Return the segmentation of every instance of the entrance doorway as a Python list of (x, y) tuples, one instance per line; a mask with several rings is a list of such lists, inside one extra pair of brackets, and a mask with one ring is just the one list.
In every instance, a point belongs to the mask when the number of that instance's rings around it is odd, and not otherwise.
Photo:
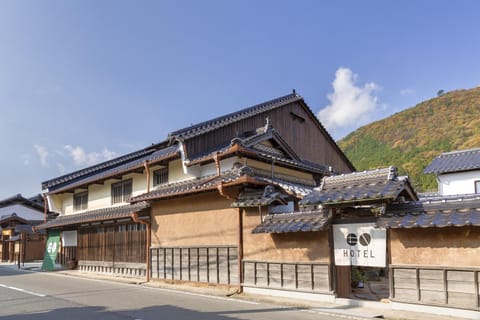
[(336, 293), (338, 298), (346, 298), (367, 300), (378, 301), (389, 298), (389, 289), (388, 272), (387, 268), (350, 266), (336, 266)]

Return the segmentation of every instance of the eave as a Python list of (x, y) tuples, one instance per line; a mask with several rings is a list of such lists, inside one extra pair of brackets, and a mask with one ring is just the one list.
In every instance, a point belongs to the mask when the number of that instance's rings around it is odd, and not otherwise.
[(91, 178), (93, 179), (86, 178), (78, 182), (69, 184), (65, 186), (51, 191), (46, 193), (48, 195), (56, 194), (66, 192), (73, 192), (77, 189), (88, 189), (88, 186), (98, 184), (103, 185), (105, 181), (114, 179), (121, 180), (124, 175), (136, 173), (140, 174), (144, 172), (145, 168), (145, 165), (151, 166), (159, 164), (167, 160), (172, 160), (180, 157), (177, 151), (176, 153), (172, 154), (150, 161), (146, 161), (133, 166), (125, 170), (114, 172), (107, 174), (101, 176), (101, 178)]

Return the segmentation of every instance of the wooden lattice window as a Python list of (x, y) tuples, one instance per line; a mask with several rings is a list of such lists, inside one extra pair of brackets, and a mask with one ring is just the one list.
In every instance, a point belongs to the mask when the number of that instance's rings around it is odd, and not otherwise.
[(160, 169), (153, 172), (153, 185), (155, 186), (168, 183), (168, 168), (162, 168), (164, 169)]
[(74, 194), (73, 199), (73, 203), (74, 211), (86, 210), (88, 207), (88, 192), (84, 192), (80, 193)]
[(112, 184), (111, 194), (112, 200), (112, 204), (127, 202), (130, 200), (132, 193), (132, 180), (126, 180), (128, 181), (123, 181), (118, 183)]

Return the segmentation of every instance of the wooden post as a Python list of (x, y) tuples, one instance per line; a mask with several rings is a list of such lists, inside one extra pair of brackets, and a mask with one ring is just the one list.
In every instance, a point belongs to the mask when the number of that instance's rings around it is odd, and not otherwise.
[(417, 297), (417, 301), (421, 301), (421, 297), (420, 284), (420, 272), (419, 268), (416, 268), (416, 281)]
[(394, 278), (395, 274), (395, 269), (391, 264), (388, 270), (388, 274), (390, 291), (390, 299), (395, 299), (395, 282)]
[[(243, 291), (243, 285), (242, 287), (243, 279), (243, 214), (242, 209), (238, 208), (238, 244), (237, 248), (238, 252), (238, 280), (239, 284), (238, 293), (242, 293)], [(256, 279), (255, 277), (255, 281), (256, 283)]]
[(27, 236), (25, 232), (26, 231), (22, 231), (21, 235), (22, 243), (22, 266), (24, 266), (26, 255), (26, 248)]
[(478, 275), (479, 271), (474, 271), (474, 282), (475, 288), (476, 306), (479, 307), (480, 307), (479, 287), (479, 279)]

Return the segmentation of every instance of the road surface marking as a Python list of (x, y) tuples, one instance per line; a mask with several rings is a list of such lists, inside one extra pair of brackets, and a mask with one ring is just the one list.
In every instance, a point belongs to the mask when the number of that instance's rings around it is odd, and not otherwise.
[(247, 304), (257, 305), (261, 304), (258, 302), (248, 301), (239, 299), (223, 297), (219, 296), (204, 294), (189, 292), (179, 290), (175, 290), (163, 288), (145, 286), (143, 287), (148, 289), (155, 290), (156, 290), (174, 293), (202, 297), (213, 299), (216, 299), (226, 301), (230, 301), (242, 303)]
[(34, 292), (19, 288), (11, 286), (6, 285), (4, 284), (0, 284), (0, 288), (1, 287), (13, 290), (22, 292), (28, 294), (40, 297), (44, 297), (47, 295)]

